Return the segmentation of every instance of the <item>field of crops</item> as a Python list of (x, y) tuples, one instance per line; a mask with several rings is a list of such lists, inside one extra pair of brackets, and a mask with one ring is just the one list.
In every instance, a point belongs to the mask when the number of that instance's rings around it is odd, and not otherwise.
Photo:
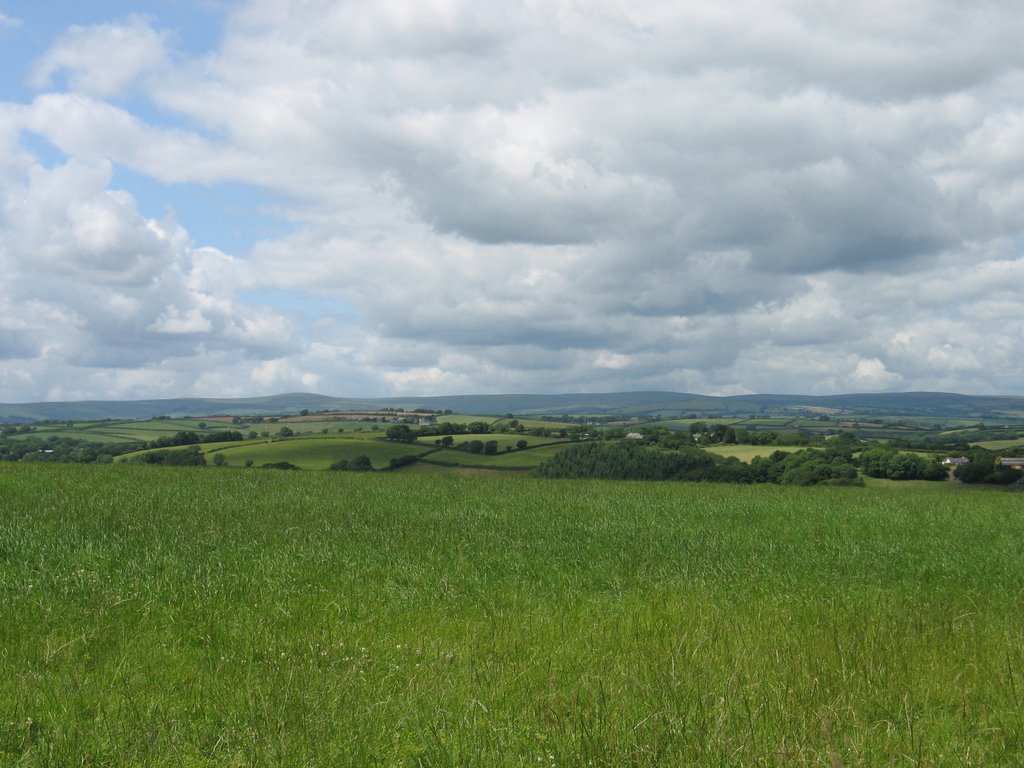
[(377, 473), (288, 473), (237, 469), (5, 464), (0, 473), (0, 765), (250, 766), (366, 765), (1020, 765), (1024, 758), (1024, 508), (1019, 494), (954, 487), (790, 488), (661, 483), (572, 482)]

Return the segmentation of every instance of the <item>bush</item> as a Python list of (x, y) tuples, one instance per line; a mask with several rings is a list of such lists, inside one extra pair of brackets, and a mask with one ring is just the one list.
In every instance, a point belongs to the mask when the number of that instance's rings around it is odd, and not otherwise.
[(360, 455), (350, 460), (341, 460), (330, 465), (329, 469), (336, 471), (373, 471), (371, 460), (366, 455)]
[(179, 450), (165, 450), (151, 451), (132, 460), (139, 463), (177, 466), (203, 466), (207, 463), (198, 446), (192, 446)]

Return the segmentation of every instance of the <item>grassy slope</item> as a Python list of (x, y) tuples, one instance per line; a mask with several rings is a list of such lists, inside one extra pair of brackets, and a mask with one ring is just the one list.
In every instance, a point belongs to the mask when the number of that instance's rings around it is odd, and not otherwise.
[(229, 465), (242, 466), (246, 460), (251, 460), (258, 466), (264, 463), (287, 461), (303, 469), (321, 470), (340, 460), (350, 460), (360, 455), (366, 455), (376, 469), (386, 468), (392, 458), (423, 453), (431, 449), (426, 446), (388, 442), (380, 439), (361, 439), (354, 437), (316, 437), (278, 440), (273, 442), (220, 443), (201, 446), (211, 461), (211, 454), (220, 453), (224, 455)]
[(548, 458), (572, 445), (570, 442), (563, 442), (520, 451), (500, 451), (496, 454), (472, 453), (464, 450), (444, 449), (435, 452), (425, 457), (425, 461), (441, 464), (480, 467), (490, 467), (498, 469), (522, 469), (535, 467)]
[(737, 487), (659, 483), (555, 482), (444, 477), (76, 466), (0, 465), (0, 680), (0, 765), (659, 765), (1019, 765), (1024, 758), (1020, 684), (1024, 670), (1024, 518), (1018, 494), (880, 489)]
[(972, 444), (995, 451), (1006, 451), (1006, 449), (1014, 449), (1006, 454), (1008, 455), (1019, 456), (1024, 452), (1024, 443), (1019, 438), (1010, 440), (997, 440), (977, 442)]

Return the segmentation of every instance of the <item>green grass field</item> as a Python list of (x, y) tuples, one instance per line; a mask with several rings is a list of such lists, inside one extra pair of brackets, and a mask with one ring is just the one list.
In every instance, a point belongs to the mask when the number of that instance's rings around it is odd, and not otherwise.
[(1003, 451), (1007, 449), (1015, 449), (1009, 452), (1016, 456), (1020, 456), (1024, 451), (1024, 442), (1020, 438), (1009, 440), (996, 440), (976, 442), (972, 444), (974, 445), (995, 451)]
[(548, 458), (565, 449), (573, 443), (563, 442), (562, 443), (544, 444), (532, 449), (508, 451), (501, 450), (496, 454), (472, 453), (464, 450), (452, 449), (443, 449), (430, 454), (425, 460), (433, 463), (501, 469), (532, 469)]
[(742, 445), (712, 445), (703, 447), (703, 449), (720, 456), (733, 456), (748, 464), (753, 458), (761, 456), (766, 457), (777, 451), (794, 452), (802, 448), (798, 446), (764, 446)]
[[(454, 445), (458, 445), (476, 440), (483, 442), (493, 441), (497, 443), (500, 451), (505, 451), (507, 446), (515, 447), (519, 440), (526, 441), (528, 446), (538, 446), (560, 442), (557, 438), (532, 436), (524, 434), (510, 433), (490, 433), (486, 434), (465, 434), (453, 435)], [(433, 447), (441, 436), (432, 435), (418, 438), (418, 444)]]
[(950, 488), (788, 488), (666, 483), (563, 482), (497, 478), (3, 463), (0, 482), (0, 766), (329, 766), (406, 765), (785, 766), (1020, 765), (1024, 759), (1024, 507), (1019, 494)]
[(361, 439), (357, 437), (327, 437), (321, 437), (255, 442), (205, 444), (201, 446), (209, 462), (216, 453), (222, 454), (230, 466), (243, 466), (246, 460), (251, 460), (257, 467), (265, 463), (288, 461), (302, 469), (323, 470), (339, 460), (350, 460), (360, 455), (367, 455), (375, 469), (386, 468), (392, 458), (423, 453), (431, 449), (427, 446), (389, 442), (378, 439)]

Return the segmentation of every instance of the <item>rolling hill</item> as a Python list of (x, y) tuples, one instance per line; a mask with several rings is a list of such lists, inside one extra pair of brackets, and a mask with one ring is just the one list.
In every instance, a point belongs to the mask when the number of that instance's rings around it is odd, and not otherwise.
[(852, 394), (824, 396), (761, 394), (721, 397), (675, 392), (648, 391), (605, 393), (464, 395), (422, 397), (344, 398), (308, 393), (293, 393), (253, 398), (185, 398), (129, 401), (91, 401), (0, 404), (0, 422), (13, 423), (59, 420), (149, 419), (154, 417), (260, 415), (292, 413), (306, 408), (312, 412), (330, 410), (357, 410), (389, 408), (444, 410), (473, 415), (529, 414), (554, 415), (620, 414), (624, 417), (634, 416), (727, 415), (793, 415), (823, 413), (886, 416), (920, 416), (971, 419), (1024, 419), (1024, 396), (978, 396), (949, 393), (920, 392)]

